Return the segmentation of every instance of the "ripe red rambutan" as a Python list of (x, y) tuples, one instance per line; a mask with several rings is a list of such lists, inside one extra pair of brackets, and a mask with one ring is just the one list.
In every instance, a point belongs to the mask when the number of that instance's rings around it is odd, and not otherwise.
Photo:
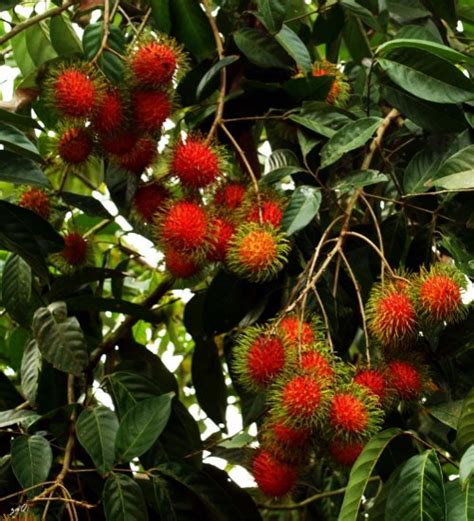
[(138, 139), (129, 150), (126, 154), (118, 155), (118, 161), (121, 167), (135, 174), (140, 175), (144, 170), (152, 165), (157, 156), (157, 146), (156, 141), (149, 137), (145, 136)]
[(366, 388), (382, 402), (385, 399), (387, 391), (386, 384), (386, 378), (385, 374), (381, 371), (377, 369), (360, 369), (353, 378), (354, 382), (365, 387)]
[(48, 219), (51, 210), (48, 195), (42, 190), (34, 188), (30, 188), (25, 191), (22, 194), (19, 201), (19, 206), (30, 209), (44, 219)]
[[(271, 200), (262, 201), (261, 208), (262, 223), (267, 223), (276, 228), (280, 226), (283, 215), (283, 211), (279, 202)], [(246, 217), (246, 220), (257, 223), (260, 222), (260, 213), (257, 205), (251, 208)]]
[(210, 239), (211, 247), (208, 254), (208, 259), (214, 261), (224, 261), (226, 257), (230, 240), (235, 232), (235, 226), (226, 219), (219, 217), (214, 217), (211, 221), (211, 230), (212, 230)]
[(280, 497), (286, 494), (292, 490), (296, 483), (298, 473), (296, 467), (279, 461), (268, 451), (261, 450), (255, 457), (252, 464), (252, 473), (261, 491), (268, 496)]
[(330, 423), (334, 429), (353, 434), (361, 434), (366, 430), (369, 420), (369, 415), (366, 406), (362, 400), (350, 392), (343, 392), (334, 395), (330, 409)]
[(86, 161), (90, 156), (94, 147), (93, 139), (90, 133), (87, 129), (79, 127), (73, 127), (65, 130), (59, 138), (58, 147), (58, 154), (65, 163), (71, 165), (77, 165)]
[(311, 429), (303, 427), (298, 428), (293, 426), (287, 425), (282, 421), (277, 421), (272, 424), (271, 431), (276, 442), (289, 448), (302, 447), (307, 445), (311, 437)]
[(180, 180), (186, 186), (192, 188), (201, 188), (207, 186), (215, 181), (221, 173), (221, 162), (218, 153), (210, 145), (206, 144), (202, 138), (193, 136), (189, 136), (185, 142), (181, 141), (175, 146), (171, 163), (171, 170)]
[(107, 91), (100, 101), (94, 112), (92, 123), (95, 130), (103, 134), (111, 133), (119, 129), (119, 128), (123, 122), (124, 115), (122, 102), (120, 94), (117, 89)]
[(419, 397), (423, 389), (423, 378), (418, 368), (413, 364), (407, 361), (395, 360), (388, 363), (387, 367), (387, 371), (391, 388), (393, 388), (400, 399), (407, 400), (413, 400)]
[(179, 251), (171, 247), (167, 247), (164, 251), (166, 268), (173, 277), (186, 279), (196, 275), (200, 268), (198, 264), (186, 254)]
[(301, 368), (314, 375), (320, 383), (324, 381), (328, 383), (333, 381), (335, 374), (334, 370), (328, 356), (315, 349), (309, 349), (301, 352)]
[(134, 121), (136, 126), (139, 130), (152, 133), (160, 131), (161, 128), (166, 119), (171, 115), (172, 109), (172, 103), (167, 93), (160, 91), (140, 90), (134, 92), (132, 100), (134, 113)]
[(208, 246), (209, 224), (209, 219), (204, 209), (196, 203), (189, 201), (177, 201), (168, 208), (160, 223), (159, 235), (164, 242), (183, 252), (193, 252)]
[(136, 211), (145, 221), (152, 222), (156, 213), (161, 210), (163, 210), (163, 206), (170, 196), (170, 193), (167, 188), (158, 182), (153, 182), (140, 186), (137, 190), (134, 197), (133, 204)]
[(214, 198), (214, 204), (218, 207), (223, 207), (230, 210), (234, 210), (238, 208), (242, 205), (246, 192), (246, 188), (242, 185), (238, 183), (227, 183), (219, 188), (216, 192)]
[(310, 422), (317, 414), (323, 399), (322, 391), (321, 387), (315, 379), (309, 375), (302, 375), (298, 374), (288, 379), (284, 384), (281, 390), (281, 404), (289, 418), (294, 421), (303, 421)]
[(308, 322), (299, 320), (296, 316), (287, 316), (280, 321), (279, 326), (287, 342), (290, 347), (298, 347), (298, 345), (306, 346), (314, 342), (315, 336), (311, 326)]
[(365, 444), (357, 441), (334, 440), (330, 443), (329, 447), (329, 451), (334, 460), (338, 463), (344, 466), (351, 466), (356, 460), (364, 448)]
[(70, 266), (77, 267), (83, 265), (87, 259), (89, 251), (89, 245), (87, 239), (77, 232), (69, 232), (64, 237), (65, 246), (60, 255)]
[(147, 87), (157, 87), (170, 82), (176, 70), (178, 61), (177, 51), (171, 46), (164, 43), (154, 42), (149, 42), (137, 49), (132, 58), (130, 66), (137, 83)]
[(92, 114), (97, 98), (97, 90), (94, 83), (88, 75), (75, 68), (67, 68), (58, 74), (54, 79), (52, 86), (54, 103), (59, 112), (64, 116), (75, 118), (82, 118), (90, 116)]
[(101, 136), (101, 144), (104, 151), (117, 156), (121, 156), (128, 153), (135, 145), (138, 140), (138, 136), (128, 131), (120, 131), (106, 135)]

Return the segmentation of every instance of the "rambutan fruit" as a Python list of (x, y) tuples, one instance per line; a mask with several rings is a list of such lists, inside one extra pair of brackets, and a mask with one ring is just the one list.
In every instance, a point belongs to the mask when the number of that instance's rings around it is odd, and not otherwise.
[(92, 121), (93, 129), (102, 134), (108, 134), (117, 131), (123, 123), (124, 117), (124, 112), (122, 100), (119, 91), (116, 89), (112, 89), (104, 94), (94, 112)]
[(271, 431), (276, 441), (280, 444), (289, 447), (301, 447), (307, 445), (311, 438), (311, 429), (303, 427), (299, 428), (285, 424), (282, 420), (278, 421), (275, 421), (271, 427)]
[(378, 398), (379, 402), (382, 403), (387, 395), (386, 373), (382, 370), (373, 368), (362, 368), (357, 371), (353, 379), (356, 384), (364, 386), (368, 391)]
[(265, 200), (260, 204), (261, 212), (259, 212), (259, 208), (257, 203), (253, 204), (246, 215), (245, 219), (246, 221), (260, 223), (260, 213), (262, 223), (266, 223), (276, 228), (279, 228), (283, 217), (283, 211), (281, 203), (275, 200)]
[(380, 284), (373, 285), (367, 306), (367, 316), (369, 329), (377, 340), (386, 345), (400, 344), (402, 342), (414, 337), (416, 333), (416, 314), (413, 301), (407, 290), (398, 288), (395, 282), (387, 283), (383, 288)]
[(63, 260), (71, 267), (77, 268), (83, 265), (87, 262), (90, 251), (89, 248), (90, 248), (88, 240), (79, 233), (74, 231), (64, 234), (64, 248), (60, 254)]
[(364, 448), (365, 444), (359, 441), (353, 441), (337, 440), (337, 439), (330, 442), (328, 449), (330, 454), (334, 460), (338, 463), (343, 466), (352, 466)]
[(222, 166), (222, 160), (216, 148), (206, 143), (204, 139), (198, 136), (188, 136), (186, 141), (179, 141), (173, 151), (171, 163), (171, 170), (179, 179), (184, 186), (191, 188), (202, 188), (211, 184), (216, 181), (221, 174)]
[(233, 352), (234, 356), (234, 360), (233, 367), (242, 385), (248, 390), (253, 391), (265, 389), (284, 369), (286, 360), (284, 341), (278, 336), (270, 333), (262, 327), (253, 327), (247, 329), (244, 333), (239, 336), (238, 340)]
[(325, 60), (324, 60), (313, 65), (312, 77), (330, 76), (334, 79), (326, 99), (326, 102), (337, 106), (344, 106), (349, 96), (349, 85), (345, 75), (338, 69), (337, 65), (331, 63)]
[(426, 376), (419, 365), (405, 360), (393, 360), (387, 363), (387, 371), (389, 384), (399, 398), (403, 400), (415, 400), (419, 398), (424, 388), (424, 381), (426, 380)]
[(172, 102), (168, 93), (163, 91), (143, 90), (136, 90), (132, 96), (132, 102), (134, 114), (134, 122), (137, 129), (141, 131), (153, 133), (160, 131), (163, 124), (167, 118), (169, 118), (172, 112)]
[(146, 184), (139, 187), (136, 192), (133, 201), (133, 206), (137, 214), (146, 221), (150, 223), (153, 222), (155, 214), (161, 210), (163, 210), (164, 204), (170, 197), (170, 193), (168, 189), (159, 182), (154, 182)]
[(336, 377), (334, 366), (334, 357), (327, 348), (321, 346), (317, 344), (316, 345), (305, 349), (301, 352), (300, 359), (300, 367), (306, 372), (312, 374), (321, 385), (327, 385), (332, 383)]
[(239, 227), (230, 242), (228, 254), (228, 264), (231, 270), (240, 276), (255, 282), (260, 282), (274, 278), (283, 268), (290, 250), (289, 242), (284, 234), (276, 231), (271, 225), (261, 225), (257, 223), (245, 223)]
[(216, 192), (214, 198), (214, 203), (216, 207), (218, 207), (230, 210), (234, 210), (240, 208), (244, 200), (246, 190), (245, 186), (239, 183), (230, 182), (220, 187)]
[(164, 252), (165, 262), (166, 268), (173, 277), (187, 279), (194, 276), (199, 272), (200, 268), (199, 264), (185, 253), (183, 253), (171, 247), (167, 247)]
[(301, 464), (305, 462), (308, 458), (312, 432), (310, 428), (298, 426), (289, 425), (285, 419), (275, 417), (271, 417), (263, 423), (260, 431), (259, 436), (261, 446), (272, 454), (280, 461)]
[(143, 136), (136, 141), (127, 153), (118, 156), (117, 160), (121, 167), (135, 174), (139, 175), (147, 168), (151, 166), (156, 159), (158, 154), (156, 141), (147, 136)]
[(75, 166), (85, 163), (91, 155), (94, 148), (94, 143), (91, 133), (85, 128), (77, 127), (66, 128), (59, 138), (57, 149), (59, 155), (66, 165)]
[(177, 69), (179, 62), (182, 62), (182, 55), (178, 46), (174, 45), (170, 42), (164, 42), (151, 41), (143, 43), (133, 53), (130, 60), (130, 67), (135, 82), (145, 87), (156, 88), (169, 83), (172, 79)]
[(254, 458), (252, 464), (252, 473), (261, 491), (268, 496), (277, 497), (283, 496), (291, 491), (295, 486), (298, 474), (297, 467), (277, 460), (269, 451), (261, 450)]
[(173, 202), (158, 221), (158, 238), (168, 245), (182, 252), (196, 253), (201, 252), (206, 252), (209, 246), (210, 221), (206, 212), (203, 207), (194, 202), (185, 200)]
[(98, 100), (98, 90), (94, 82), (88, 74), (78, 68), (72, 66), (56, 71), (48, 83), (52, 94), (51, 98), (55, 107), (62, 116), (79, 119), (89, 117), (93, 112), (95, 105)]
[(228, 219), (220, 217), (215, 217), (211, 219), (211, 230), (210, 242), (211, 246), (208, 255), (208, 259), (214, 261), (225, 261), (230, 241), (235, 231), (235, 227)]
[(49, 218), (51, 210), (49, 198), (47, 194), (42, 190), (35, 188), (29, 188), (22, 193), (18, 204), (22, 207), (30, 209), (41, 217), (46, 220)]
[(126, 131), (120, 130), (118, 132), (114, 132), (110, 134), (101, 136), (101, 145), (104, 151), (110, 154), (117, 156), (121, 156), (126, 154), (133, 149), (136, 144), (138, 140), (138, 136), (130, 131), (124, 130)]
[(454, 267), (444, 264), (435, 264), (428, 270), (422, 269), (420, 273), (415, 279), (414, 285), (415, 289), (414, 294), (417, 305), (417, 310), (423, 319), (430, 324), (446, 322), (451, 323), (458, 321), (465, 317), (468, 308), (463, 304), (461, 295), (462, 291), (466, 286), (466, 281), (464, 275)]
[(291, 315), (283, 318), (279, 323), (279, 328), (284, 336), (289, 346), (290, 347), (295, 348), (300, 345), (305, 346), (309, 345), (315, 341), (315, 335), (312, 327), (309, 322), (299, 320), (296, 316)]

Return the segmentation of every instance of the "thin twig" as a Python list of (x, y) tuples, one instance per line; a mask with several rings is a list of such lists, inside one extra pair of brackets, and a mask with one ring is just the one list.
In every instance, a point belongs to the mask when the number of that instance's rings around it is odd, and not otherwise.
[(96, 63), (106, 48), (109, 34), (109, 26), (110, 8), (110, 4), (109, 0), (104, 0), (103, 24), (103, 32), (100, 46), (97, 52), (93, 58), (90, 63), (92, 65)]

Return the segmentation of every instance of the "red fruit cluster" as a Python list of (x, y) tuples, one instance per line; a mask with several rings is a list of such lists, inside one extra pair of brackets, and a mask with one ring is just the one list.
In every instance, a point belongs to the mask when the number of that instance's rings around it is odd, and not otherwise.
[(60, 255), (65, 262), (71, 267), (79, 267), (85, 264), (89, 254), (89, 244), (87, 239), (77, 232), (68, 232), (64, 237), (64, 248)]
[(163, 210), (166, 202), (170, 197), (170, 193), (167, 188), (158, 182), (154, 182), (142, 185), (136, 192), (133, 203), (136, 211), (146, 222), (153, 222), (155, 216), (159, 211)]
[(280, 461), (267, 451), (261, 450), (255, 457), (252, 463), (252, 472), (256, 482), (264, 494), (274, 497), (280, 497), (290, 492), (296, 484), (298, 472), (296, 467)]
[(36, 213), (44, 219), (48, 219), (50, 215), (51, 210), (49, 198), (47, 194), (42, 190), (34, 188), (29, 188), (23, 192), (21, 196), (18, 204), (22, 207), (31, 210)]
[(174, 45), (160, 42), (150, 42), (138, 48), (131, 58), (130, 66), (134, 78), (137, 83), (146, 87), (159, 87), (168, 84), (172, 79), (177, 69), (179, 57), (177, 49)]
[(64, 163), (70, 166), (78, 165), (86, 162), (92, 153), (94, 145), (94, 143), (91, 135), (86, 128), (78, 127), (73, 127), (68, 129), (67, 129), (61, 134), (58, 145), (58, 153)]

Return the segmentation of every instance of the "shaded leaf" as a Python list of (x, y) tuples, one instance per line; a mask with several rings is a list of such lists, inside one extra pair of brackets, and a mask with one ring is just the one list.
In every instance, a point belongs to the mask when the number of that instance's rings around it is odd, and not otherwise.
[(144, 498), (141, 489), (134, 479), (125, 474), (111, 473), (105, 483), (102, 497), (105, 516), (108, 521), (148, 521), (148, 514)]
[(473, 387), (464, 400), (461, 414), (458, 425), (456, 443), (462, 455), (474, 442), (474, 389)]
[(235, 43), (241, 52), (246, 56), (249, 61), (262, 68), (276, 68), (289, 69), (289, 64), (286, 53), (271, 36), (262, 31), (250, 28), (242, 28), (233, 34)]
[(451, 156), (443, 163), (437, 172), (433, 184), (439, 187), (449, 189), (465, 189), (474, 187), (474, 145), (470, 145)]
[(308, 73), (312, 72), (312, 59), (306, 46), (296, 33), (286, 25), (283, 25), (280, 31), (274, 36), (277, 41), (293, 59), (298, 67), (298, 69)]
[(0, 122), (0, 144), (4, 146), (7, 150), (10, 150), (24, 157), (35, 160), (41, 161), (42, 158), (36, 146), (20, 131), (13, 126), (4, 122)]
[(161, 32), (166, 34), (170, 33), (172, 27), (171, 22), (170, 5), (170, 0), (147, 0), (152, 10), (152, 20), (157, 29)]
[(445, 486), (446, 490), (447, 516), (447, 521), (471, 521), (474, 517), (474, 484), (471, 480), (464, 491), (462, 489), (459, 480), (448, 481)]
[(320, 189), (312, 186), (303, 185), (297, 187), (293, 193), (283, 215), (281, 227), (289, 236), (302, 229), (309, 224), (318, 213), (322, 198)]
[(23, 353), (21, 365), (21, 390), (26, 399), (31, 403), (35, 403), (38, 389), (39, 376), (41, 368), (41, 353), (35, 340), (30, 340), (27, 344)]
[(52, 43), (53, 47), (58, 54), (62, 56), (75, 55), (75, 54), (82, 55), (82, 45), (70, 21), (69, 17), (66, 14), (62, 13), (59, 15), (51, 18), (49, 23), (51, 43)]
[(459, 477), (461, 484), (464, 489), (471, 478), (474, 472), (474, 444), (472, 444), (466, 451), (463, 455), (460, 462), (460, 468)]
[(20, 423), (25, 420), (28, 420), (37, 416), (33, 411), (11, 409), (13, 410), (0, 411), (0, 428), (8, 427), (15, 424)]
[(345, 178), (333, 184), (332, 188), (343, 192), (347, 192), (355, 188), (359, 188), (388, 181), (389, 180), (388, 176), (377, 170), (364, 170), (358, 171), (352, 173)]
[[(98, 53), (101, 47), (103, 36), (103, 23), (99, 22), (98, 23), (90, 24), (85, 28), (82, 38), (82, 43), (84, 50), (85, 57), (89, 60), (94, 59)], [(120, 82), (123, 78), (124, 62), (117, 56), (111, 52), (105, 49), (101, 53), (97, 63), (109, 80), (116, 83)], [(124, 36), (118, 27), (113, 26), (109, 26), (109, 32), (107, 41), (107, 45), (117, 53), (123, 55), (125, 51), (126, 42)]]
[(34, 161), (28, 158), (6, 150), (0, 150), (0, 180), (15, 184), (25, 184), (42, 187), (49, 188), (51, 187), (49, 180)]
[[(14, 474), (23, 488), (28, 488), (41, 483), (47, 480), (51, 468), (53, 455), (51, 447), (49, 443), (43, 436), (37, 435), (31, 436), (20, 436), (14, 439), (11, 444), (11, 462)], [(36, 491), (32, 490), (28, 495), (34, 495)]]
[(206, 88), (214, 77), (224, 68), (238, 60), (240, 56), (233, 55), (229, 55), (220, 60), (211, 67), (204, 75), (201, 79), (197, 87), (196, 92), (196, 97), (198, 100), (202, 98), (204, 93), (206, 92)]
[(6, 310), (12, 318), (22, 325), (30, 326), (31, 314), (29, 308), (29, 304), (32, 294), (32, 274), (30, 266), (17, 254), (10, 254), (7, 258), (3, 270), (1, 292), (2, 290), (2, 303)]

